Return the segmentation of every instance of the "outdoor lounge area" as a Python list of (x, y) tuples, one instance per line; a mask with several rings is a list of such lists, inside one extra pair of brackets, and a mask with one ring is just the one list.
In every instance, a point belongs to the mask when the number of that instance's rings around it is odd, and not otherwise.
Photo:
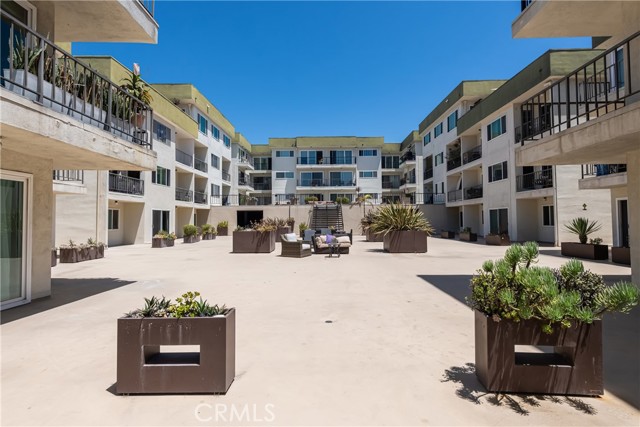
[[(53, 268), (53, 296), (2, 312), (2, 425), (486, 425), (639, 425), (640, 311), (604, 317), (604, 396), (600, 398), (487, 393), (476, 377), (474, 369), (474, 312), (464, 303), (471, 277), (484, 260), (502, 257), (505, 247), (470, 244), (449, 239), (429, 238), (428, 254), (389, 254), (382, 251), (382, 242), (364, 242), (364, 236), (356, 236), (348, 257), (307, 256), (295, 261), (279, 253), (232, 255), (232, 236), (222, 236), (193, 245), (179, 243), (159, 251), (147, 244), (108, 248), (105, 258), (82, 264), (61, 264)], [(236, 308), (235, 379), (225, 395), (116, 395), (116, 320), (128, 311), (143, 305), (145, 296), (174, 297), (188, 291), (198, 291), (210, 302)], [(587, 261), (584, 265), (610, 282), (629, 278), (630, 267)], [(541, 248), (540, 263), (556, 268), (566, 261), (555, 247)]]

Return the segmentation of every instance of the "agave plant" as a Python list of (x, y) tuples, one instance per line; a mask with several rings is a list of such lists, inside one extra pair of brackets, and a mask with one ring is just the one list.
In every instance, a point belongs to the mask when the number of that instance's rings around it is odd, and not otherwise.
[(581, 244), (587, 244), (588, 236), (591, 234), (601, 229), (601, 225), (596, 221), (590, 221), (589, 219), (582, 217), (578, 217), (573, 219), (570, 223), (565, 225), (565, 229), (570, 232), (577, 235)]
[(413, 206), (398, 204), (391, 204), (380, 207), (377, 211), (369, 228), (372, 232), (385, 235), (392, 231), (425, 231), (429, 236), (434, 232), (433, 228), (429, 222), (424, 216), (422, 212)]

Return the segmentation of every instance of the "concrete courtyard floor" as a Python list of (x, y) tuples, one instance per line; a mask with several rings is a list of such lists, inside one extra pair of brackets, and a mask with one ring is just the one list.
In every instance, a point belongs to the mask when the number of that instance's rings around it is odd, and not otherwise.
[[(53, 296), (1, 313), (1, 425), (360, 425), (558, 425), (603, 426), (640, 425), (640, 308), (630, 315), (606, 316), (604, 332), (605, 395), (601, 398), (487, 394), (474, 376), (474, 346), (473, 313), (464, 303), (470, 277), (485, 259), (500, 258), (505, 248), (430, 237), (428, 254), (383, 254), (380, 243), (366, 243), (358, 236), (351, 254), (332, 259), (320, 254), (301, 259), (279, 257), (280, 247), (272, 254), (231, 254), (231, 236), (189, 245), (176, 242), (175, 248), (151, 249), (149, 244), (109, 248), (104, 259), (53, 267)], [(236, 379), (226, 395), (168, 395), (120, 396), (113, 394), (116, 377), (116, 319), (125, 312), (143, 305), (143, 297), (164, 295), (173, 298), (188, 290), (199, 290), (207, 300), (237, 307), (237, 342)], [(587, 267), (611, 280), (629, 278), (630, 268), (604, 263), (586, 262)], [(541, 265), (558, 266), (564, 261), (557, 248), (542, 248)]]

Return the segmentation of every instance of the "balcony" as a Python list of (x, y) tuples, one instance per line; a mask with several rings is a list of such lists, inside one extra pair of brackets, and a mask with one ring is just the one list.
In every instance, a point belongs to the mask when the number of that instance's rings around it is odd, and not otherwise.
[(55, 181), (75, 183), (84, 183), (84, 170), (53, 170), (53, 180)]
[(449, 171), (459, 167), (462, 165), (462, 158), (458, 156), (447, 160), (447, 171)]
[(311, 166), (343, 166), (356, 165), (356, 157), (337, 158), (331, 157), (326, 157), (318, 159), (305, 157), (297, 157), (296, 162), (298, 167)]
[(474, 186), (468, 187), (464, 189), (464, 200), (469, 200), (473, 199), (482, 198), (483, 196), (483, 186), (481, 185), (478, 185)]
[(588, 164), (584, 165), (583, 163), (582, 168), (582, 179), (597, 176), (603, 176), (612, 174), (623, 173), (627, 172), (627, 164)]
[(109, 173), (109, 191), (114, 192), (131, 195), (144, 196), (144, 181), (140, 179), (117, 174)]
[(207, 194), (206, 192), (194, 191), (193, 194), (194, 202), (198, 204), (207, 204), (208, 200)]
[(474, 161), (482, 158), (482, 147), (483, 146), (479, 145), (463, 153), (462, 158), (463, 165), (465, 165)]
[(251, 181), (248, 177), (244, 176), (239, 176), (238, 179), (238, 186), (250, 187), (253, 188), (252, 185)]
[(193, 167), (193, 160), (195, 158), (191, 155), (187, 153), (177, 149), (175, 151), (175, 159), (177, 162), (190, 167)]
[(230, 182), (231, 180), (231, 176), (229, 172), (223, 170), (221, 173), (222, 179), (223, 181)]
[(249, 169), (253, 170), (254, 169), (253, 162), (253, 158), (250, 156), (238, 156), (237, 158), (238, 168), (243, 169)]
[(272, 187), (272, 184), (270, 183), (263, 183), (265, 182), (255, 183), (255, 181), (252, 185), (253, 189), (257, 191), (271, 191)]
[(271, 195), (256, 195), (234, 194), (232, 195), (215, 195), (210, 197), (210, 204), (216, 206), (247, 206), (270, 205), (272, 204), (272, 199)]
[(463, 191), (464, 190), (460, 189), (458, 190), (447, 191), (447, 202), (454, 202), (463, 200)]
[(176, 201), (189, 202), (193, 202), (194, 198), (194, 193), (192, 190), (181, 188), (176, 187), (175, 192), (175, 199)]
[(582, 166), (582, 178), (579, 182), (579, 189), (608, 189), (627, 186), (627, 164), (595, 164), (597, 165), (587, 164)]
[(405, 185), (414, 184), (416, 184), (416, 179), (414, 175), (413, 177), (405, 178), (401, 178), (400, 181), (400, 185), (401, 187)]
[(433, 178), (433, 169), (426, 169), (423, 173), (423, 179), (425, 180)]
[(408, 162), (415, 162), (416, 158), (415, 153), (410, 151), (401, 156), (400, 159), (400, 166)]
[(546, 170), (541, 170), (530, 173), (518, 175), (516, 178), (516, 192), (528, 191), (553, 187), (553, 173), (552, 169), (544, 169)]
[(400, 183), (399, 181), (395, 182), (388, 182), (383, 181), (382, 184), (382, 189), (399, 189), (400, 185)]
[(205, 161), (194, 157), (194, 168), (202, 172), (207, 173), (208, 171), (208, 165)]
[(307, 180), (299, 180), (296, 184), (300, 187), (355, 187), (356, 183), (352, 181), (348, 180), (347, 181), (343, 180), (323, 180), (309, 179)]

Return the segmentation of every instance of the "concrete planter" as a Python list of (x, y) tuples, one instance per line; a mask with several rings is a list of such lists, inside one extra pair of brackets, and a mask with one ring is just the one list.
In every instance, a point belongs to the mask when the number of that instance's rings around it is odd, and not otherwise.
[(370, 230), (367, 230), (365, 236), (366, 234), (366, 241), (369, 242), (383, 242), (384, 240), (384, 235), (380, 233), (375, 233)]
[(275, 232), (275, 242), (280, 242), (281, 240), (281, 235), (287, 234), (291, 232), (291, 231), (290, 227), (286, 226), (287, 227), (277, 227), (276, 231)]
[(455, 238), (455, 232), (453, 231), (446, 231), (442, 230), (441, 233), (440, 237), (443, 238), (447, 239), (451, 239)]
[[(189, 318), (118, 318), (117, 347), (117, 393), (122, 394), (149, 393), (226, 393), (235, 378), (235, 309), (231, 308), (224, 316)], [(160, 353), (161, 345), (200, 345), (200, 353)]]
[(602, 245), (586, 244), (570, 242), (561, 242), (561, 253), (563, 256), (587, 259), (600, 260), (604, 260), (608, 259), (608, 245)]
[(219, 227), (218, 225), (217, 229), (218, 235), (221, 236), (228, 236), (228, 227)]
[(152, 240), (152, 248), (156, 248), (173, 247), (174, 245), (174, 239), (162, 238), (158, 238), (154, 237)]
[(90, 246), (67, 248), (60, 248), (59, 253), (60, 263), (74, 263), (97, 259), (104, 257), (104, 244), (99, 246)]
[[(490, 392), (499, 392), (578, 395), (603, 395), (602, 321), (595, 321), (591, 324), (577, 323), (567, 329), (555, 324), (553, 334), (542, 333), (542, 322), (534, 320), (512, 322), (504, 319), (498, 322), (476, 310), (475, 315), (475, 357), (476, 375), (485, 388)], [(515, 351), (515, 345), (549, 346), (554, 348), (554, 353), (527, 353)]]
[(468, 232), (460, 232), (459, 235), (459, 240), (463, 241), (476, 242), (477, 240), (477, 235), (476, 233)]
[(195, 243), (200, 241), (200, 236), (198, 235), (194, 235), (192, 236), (183, 236), (183, 243)]
[(629, 247), (611, 247), (611, 256), (612, 262), (627, 265), (631, 265), (631, 256)]
[(485, 243), (488, 245), (508, 246), (511, 244), (509, 236), (506, 234), (496, 235), (498, 234), (489, 234), (485, 236)]
[(233, 253), (269, 253), (275, 251), (275, 231), (265, 232), (260, 232), (253, 230), (247, 231), (233, 231), (233, 241), (232, 245), (233, 249)]
[(202, 236), (202, 240), (214, 240), (216, 238), (216, 234), (210, 233), (206, 234), (203, 234)]
[(427, 233), (423, 231), (393, 231), (384, 235), (383, 248), (386, 252), (395, 253), (427, 253)]

